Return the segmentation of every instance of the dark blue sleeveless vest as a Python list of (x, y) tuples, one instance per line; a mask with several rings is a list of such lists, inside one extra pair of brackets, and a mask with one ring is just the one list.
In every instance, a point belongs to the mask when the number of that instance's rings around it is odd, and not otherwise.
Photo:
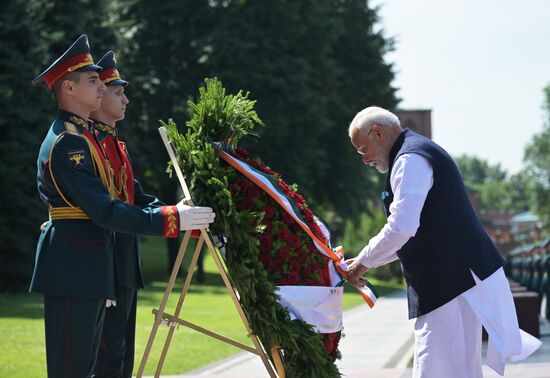
[(446, 151), (429, 139), (405, 129), (399, 136), (390, 152), (390, 165), (386, 183), (386, 197), (383, 204), (389, 217), (389, 207), (393, 199), (390, 181), (391, 173), (395, 160), (400, 156), (407, 153), (415, 153), (424, 157), (431, 163), (433, 170), (433, 185), (428, 194), (420, 218), (420, 225), (415, 235), (397, 252), (407, 284), (409, 319), (423, 315), (443, 305), (475, 285), (470, 269), (482, 280), (486, 278), (504, 265), (504, 260), (482, 226), (471, 205), (459, 171), (453, 160)]

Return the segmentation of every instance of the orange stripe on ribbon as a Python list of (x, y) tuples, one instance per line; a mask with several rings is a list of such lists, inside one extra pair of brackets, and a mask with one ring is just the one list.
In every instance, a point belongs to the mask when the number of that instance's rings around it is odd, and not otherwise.
[[(239, 160), (219, 148), (220, 155), (224, 161), (225, 161), (259, 187), (269, 194), (272, 199), (274, 200), (290, 215), (313, 240), (317, 246), (320, 246), (324, 254), (328, 257), (335, 263), (335, 267), (342, 276), (347, 279), (348, 273), (339, 265), (343, 263), (344, 257), (337, 254), (317, 237), (305, 223), (292, 212), (288, 211), (284, 202), (277, 194), (273, 193), (273, 190), (255, 176), (253, 175), (240, 164), (239, 165)], [(367, 304), (372, 308), (374, 304), (373, 300), (359, 288), (355, 287), (359, 292)]]

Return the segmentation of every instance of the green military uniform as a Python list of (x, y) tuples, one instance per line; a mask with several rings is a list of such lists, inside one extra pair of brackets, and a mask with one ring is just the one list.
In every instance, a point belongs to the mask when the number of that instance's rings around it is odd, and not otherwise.
[(531, 280), (531, 290), (540, 294), (541, 290), (541, 285), (543, 273), (542, 260), (541, 256), (538, 253), (533, 256), (533, 276)]
[[(42, 231), (37, 246), (35, 266), (29, 291), (44, 294), (44, 299), (47, 369), (49, 377), (87, 377), (92, 376), (105, 314), (105, 300), (117, 298), (113, 238), (113, 231), (137, 234), (163, 235), (176, 237), (180, 228), (176, 206), (142, 209), (114, 198), (108, 179), (104, 156), (91, 131), (91, 123), (75, 114), (60, 109), (41, 146), (38, 158), (38, 189), (41, 199), (49, 208), (50, 220)], [(89, 52), (87, 38), (84, 34), (53, 64), (32, 82), (38, 86), (44, 83), (51, 89), (67, 72), (102, 69), (94, 64)]]
[(518, 281), (519, 273), (518, 258), (516, 255), (516, 251), (514, 248), (507, 257), (507, 264), (510, 265), (510, 276), (513, 280), (517, 282)]
[(539, 244), (543, 248), (544, 252), (541, 259), (542, 272), (541, 293), (541, 299), (544, 295), (546, 298), (546, 307), (542, 309), (545, 316), (550, 321), (550, 238), (548, 238)]
[(522, 257), (522, 275), (521, 282), (520, 282), (522, 286), (528, 287), (531, 275), (530, 267), (531, 261), (531, 256), (530, 256), (526, 254)]
[[(116, 232), (115, 237), (115, 263), (121, 295), (117, 302), (117, 306), (106, 309), (104, 329), (95, 372), (98, 377), (131, 377), (134, 363), (134, 349), (137, 290), (143, 287), (140, 262), (140, 241), (138, 236), (124, 233)], [(119, 139), (117, 128), (109, 125), (98, 120), (94, 120), (94, 129), (96, 137), (110, 164), (113, 175), (113, 183), (116, 188), (117, 197), (126, 202), (144, 208), (158, 207), (165, 205), (153, 196), (145, 194), (140, 183), (135, 179), (128, 151), (125, 143)], [(128, 82), (121, 79), (116, 64), (114, 52), (110, 51), (103, 56), (97, 64), (103, 67), (100, 78), (107, 86), (127, 86)]]

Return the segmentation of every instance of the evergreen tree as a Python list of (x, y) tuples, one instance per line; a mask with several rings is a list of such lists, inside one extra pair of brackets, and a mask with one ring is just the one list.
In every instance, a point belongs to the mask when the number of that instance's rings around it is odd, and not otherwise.
[(377, 188), (374, 172), (364, 168), (349, 141), (346, 128), (357, 111), (372, 103), (392, 109), (397, 103), (391, 83), (393, 76), (391, 66), (384, 62), (383, 55), (391, 46), (391, 41), (384, 38), (381, 32), (373, 32), (377, 13), (363, 1), (273, 1), (258, 2), (234, 2), (218, 8), (219, 22), (212, 43), (210, 58), (213, 73), (220, 78), (231, 91), (240, 88), (248, 89), (258, 101), (258, 112), (267, 125), (258, 144), (248, 147), (283, 174), (288, 181), (298, 183), (315, 207), (336, 212), (345, 217), (358, 214), (368, 207), (366, 201)]
[(525, 151), (525, 160), (529, 174), (533, 180), (534, 184), (535, 200), (535, 207), (537, 214), (543, 219), (545, 230), (550, 230), (550, 85), (544, 89), (545, 96), (543, 108), (546, 110), (546, 121), (541, 132), (533, 136)]
[(32, 87), (31, 80), (41, 67), (45, 51), (36, 30), (43, 20), (39, 13), (40, 1), (7, 0), (0, 4), (0, 95), (0, 128), (2, 135), (0, 142), (0, 159), (3, 163), (0, 167), (0, 189), (3, 194), (3, 199), (0, 203), (1, 212), (0, 223), (0, 291), (22, 289), (28, 284), (34, 261), (34, 253), (40, 224), (47, 219), (47, 210), (40, 204), (36, 187), (36, 162), (39, 145), (48, 127), (43, 118), (49, 109), (48, 96)]
[(110, 10), (110, 2), (105, 0), (96, 1), (86, 0), (61, 1), (51, 2), (44, 0), (8, 0), (2, 2), (0, 8), (0, 122), (3, 137), (0, 143), (0, 153), (3, 164), (0, 169), (1, 187), (5, 197), (1, 204), (0, 235), (3, 241), (0, 250), (0, 290), (19, 290), (28, 286), (33, 267), (36, 243), (40, 232), (40, 224), (48, 219), (47, 209), (40, 202), (36, 187), (36, 164), (39, 147), (54, 117), (56, 107), (54, 99), (45, 88), (33, 88), (31, 80), (63, 53), (80, 34), (87, 33), (94, 48), (94, 39), (102, 49), (100, 53), (116, 46), (116, 33), (111, 22), (115, 19)]
[(368, 106), (375, 105), (392, 110), (396, 109), (398, 102), (392, 82), (394, 77), (392, 65), (384, 61), (384, 55), (393, 49), (393, 39), (385, 36), (377, 14), (378, 10), (372, 7), (368, 1), (360, 0), (332, 0), (332, 8), (339, 21), (338, 28), (338, 37), (331, 50), (331, 55), (336, 62), (338, 69), (334, 87), (329, 93), (331, 102), (330, 107), (331, 126), (324, 140), (328, 141), (325, 146), (330, 152), (330, 166), (325, 175), (317, 179), (330, 185), (321, 186), (322, 190), (318, 195), (321, 201), (332, 204), (336, 212), (346, 218), (351, 216), (355, 221), (361, 213), (373, 208), (377, 209), (380, 204), (377, 199), (383, 187), (384, 177), (374, 170), (365, 167), (349, 140), (348, 127), (356, 113)]
[[(165, 174), (167, 155), (158, 133), (159, 120), (175, 119), (178, 123), (184, 125), (187, 118), (186, 107), (187, 100), (195, 94), (203, 78), (210, 75), (204, 58), (208, 50), (210, 30), (216, 26), (212, 19), (212, 9), (208, 2), (200, 0), (186, 0), (163, 2), (129, 2), (120, 8), (121, 18), (121, 31), (127, 42), (121, 46), (123, 52), (117, 57), (122, 74), (132, 83), (126, 90), (130, 101), (127, 117), (119, 127), (121, 135), (128, 143), (133, 162), (134, 170), (142, 182), (147, 192), (153, 193), (167, 203), (175, 203), (178, 198), (177, 194), (178, 182)], [(177, 239), (167, 239), (170, 271), (176, 256), (179, 244)]]

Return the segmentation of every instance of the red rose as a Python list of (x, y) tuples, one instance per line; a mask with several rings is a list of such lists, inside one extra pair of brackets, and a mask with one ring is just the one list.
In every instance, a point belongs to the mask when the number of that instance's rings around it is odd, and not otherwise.
[(314, 223), (314, 214), (308, 208), (304, 208), (302, 211), (302, 213), (304, 216), (305, 221), (309, 224), (310, 223)]
[(263, 233), (260, 237), (260, 251), (262, 254), (266, 254), (270, 252), (272, 248), (272, 244), (273, 240), (271, 235), (267, 233)]
[(329, 269), (322, 269), (320, 272), (320, 281), (322, 285), (329, 286), (331, 282), (330, 274), (328, 270)]
[(291, 284), (289, 279), (285, 277), (285, 278), (282, 279), (277, 282), (276, 284), (280, 286), (288, 285), (292, 285)]
[(275, 214), (276, 211), (275, 210), (272, 206), (266, 206), (263, 208), (264, 214), (265, 212), (264, 219), (267, 220), (271, 220)]
[(287, 239), (286, 242), (291, 248), (297, 250), (299, 249), (301, 245), (301, 241), (299, 237), (295, 234), (289, 234)]
[(262, 167), (260, 163), (259, 164), (257, 160), (249, 160), (248, 163), (250, 165), (254, 168), (261, 171), (262, 169)]
[(305, 203), (305, 202), (304, 198), (300, 195), (296, 193), (295, 193), (293, 197), (293, 198), (300, 207), (304, 205)]
[(334, 346), (332, 338), (328, 337), (325, 340), (325, 348), (327, 352), (331, 353)]
[(318, 281), (315, 280), (311, 278), (306, 278), (302, 280), (302, 283), (307, 286), (318, 286)]
[(271, 222), (262, 222), (261, 224), (265, 226), (264, 231), (264, 233), (270, 233), (271, 235), (272, 227)]
[(300, 270), (301, 266), (301, 264), (299, 260), (297, 259), (293, 259), (290, 263), (290, 270), (293, 272), (298, 272)]
[(231, 183), (229, 186), (229, 190), (231, 194), (232, 198), (238, 197), (237, 196), (240, 192), (240, 187), (234, 183)]
[(263, 167), (263, 172), (270, 175), (276, 175), (276, 172), (275, 172), (268, 167), (266, 166)]
[(307, 261), (308, 257), (308, 255), (309, 251), (305, 253), (299, 253), (297, 257), (297, 259), (302, 265)]
[(249, 195), (254, 198), (260, 198), (262, 197), (262, 193), (258, 187), (256, 186), (255, 186), (251, 188), (249, 192)]
[(290, 283), (290, 285), (296, 285), (300, 283), (300, 277), (298, 273), (296, 272), (290, 272), (288, 275), (288, 280)]
[(290, 226), (292, 226), (296, 223), (295, 221), (290, 214), (289, 215), (287, 211), (282, 211), (281, 216), (281, 220), (286, 224)]
[(288, 237), (288, 233), (286, 228), (285, 227), (281, 227), (277, 233), (276, 235), (277, 237), (278, 238), (283, 241), (286, 241)]
[(281, 259), (273, 259), (270, 266), (271, 270), (275, 272), (280, 272), (284, 264), (284, 261)]
[(271, 259), (268, 253), (266, 254), (260, 254), (259, 258), (260, 260), (260, 261), (264, 267), (268, 268), (270, 264)]
[(242, 159), (248, 159), (249, 157), (248, 151), (244, 149), (239, 147), (235, 151), (236, 156)]
[(314, 269), (310, 266), (308, 266), (303, 269), (303, 276), (306, 278), (310, 278), (314, 271)]
[(286, 248), (281, 248), (280, 250), (279, 248), (278, 255), (279, 259), (286, 260), (288, 260), (290, 257), (290, 251)]
[(237, 204), (237, 208), (239, 211), (252, 210), (254, 206), (254, 205), (253, 201), (249, 198), (247, 197)]
[(291, 197), (293, 192), (289, 186), (283, 181), (281, 180), (282, 181), (278, 181), (277, 183), (282, 192), (289, 197)]

